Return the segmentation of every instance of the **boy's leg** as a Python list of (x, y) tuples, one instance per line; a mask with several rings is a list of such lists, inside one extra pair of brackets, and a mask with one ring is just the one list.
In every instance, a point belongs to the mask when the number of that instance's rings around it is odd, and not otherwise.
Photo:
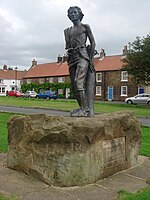
[(89, 111), (88, 116), (90, 117), (94, 117), (94, 104), (95, 90), (96, 82), (95, 78), (95, 74), (94, 70), (92, 73), (90, 69), (88, 69), (87, 77), (86, 86), (86, 98), (87, 96), (86, 100), (87, 100), (86, 104), (89, 109)]
[(73, 113), (72, 111), (71, 116), (87, 116), (87, 111), (88, 111), (86, 103), (87, 102), (86, 97), (85, 89), (86, 79), (88, 69), (88, 65), (89, 65), (88, 61), (84, 59), (81, 59), (81, 62), (78, 63), (76, 70), (75, 78), (75, 82), (77, 90), (76, 91), (76, 95), (78, 99), (79, 103), (79, 106), (82, 108), (80, 109), (76, 109)]
[(77, 91), (75, 79), (76, 71), (77, 66), (76, 65), (72, 65), (74, 66), (69, 67), (69, 71), (71, 83), (73, 93), (76, 98), (79, 105), (79, 107), (81, 107), (80, 100), (78, 94), (76, 94), (76, 89)]

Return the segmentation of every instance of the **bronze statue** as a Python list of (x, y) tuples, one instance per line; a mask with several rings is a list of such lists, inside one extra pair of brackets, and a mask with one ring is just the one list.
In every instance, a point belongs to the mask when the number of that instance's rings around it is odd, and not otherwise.
[[(73, 26), (70, 27), (64, 30), (66, 44), (66, 48), (68, 56), (68, 61), (70, 77), (73, 91), (79, 105), (79, 108), (76, 109), (70, 112), (70, 115), (74, 117), (93, 117), (94, 115), (94, 107), (95, 85), (95, 71), (93, 63), (93, 59), (95, 51), (95, 41), (90, 26), (86, 24), (82, 24), (81, 22), (84, 15), (79, 7), (75, 6), (74, 7), (70, 7), (68, 10), (68, 15), (69, 19), (73, 22)], [(90, 45), (86, 46), (87, 38), (89, 39)]]

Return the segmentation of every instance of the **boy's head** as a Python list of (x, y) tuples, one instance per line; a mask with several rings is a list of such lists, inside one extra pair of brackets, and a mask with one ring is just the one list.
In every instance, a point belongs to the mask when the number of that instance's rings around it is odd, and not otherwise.
[(79, 7), (75, 6), (71, 7), (68, 9), (68, 16), (71, 21), (73, 21), (72, 14), (73, 12), (77, 14), (78, 16), (80, 21), (82, 21), (84, 14), (83, 14), (81, 9)]

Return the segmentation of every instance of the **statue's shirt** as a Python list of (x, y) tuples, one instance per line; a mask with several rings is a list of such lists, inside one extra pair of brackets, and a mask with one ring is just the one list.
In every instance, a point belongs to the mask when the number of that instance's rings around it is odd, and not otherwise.
[(81, 24), (77, 26), (73, 26), (69, 28), (65, 29), (64, 34), (65, 32), (66, 48), (68, 51), (72, 49), (77, 49), (77, 51), (72, 51), (72, 55), (69, 55), (69, 57), (68, 62), (70, 66), (77, 63), (82, 58), (89, 60), (89, 57), (86, 46), (87, 37), (86, 26), (88, 25)]
[(79, 46), (84, 46), (82, 47), (86, 46), (86, 42), (87, 38), (86, 29), (83, 24), (81, 24), (77, 26), (72, 26), (70, 29), (70, 48), (75, 48)]

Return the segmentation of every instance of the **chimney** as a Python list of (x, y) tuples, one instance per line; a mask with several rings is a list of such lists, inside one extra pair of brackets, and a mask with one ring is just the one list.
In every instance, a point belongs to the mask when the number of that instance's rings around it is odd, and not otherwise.
[(37, 65), (37, 61), (34, 59), (33, 58), (31, 67), (32, 67), (36, 65)]
[(62, 58), (59, 54), (57, 58), (57, 63), (58, 63), (62, 62)]
[(65, 53), (62, 59), (63, 64), (64, 63), (68, 60), (68, 57)]
[(123, 54), (124, 56), (127, 55), (128, 52), (127, 45), (125, 45), (123, 50)]
[(7, 65), (4, 65), (3, 68), (3, 70), (7, 70)]
[(100, 54), (100, 58), (98, 59), (103, 59), (106, 55), (105, 50), (103, 49), (101, 49)]

